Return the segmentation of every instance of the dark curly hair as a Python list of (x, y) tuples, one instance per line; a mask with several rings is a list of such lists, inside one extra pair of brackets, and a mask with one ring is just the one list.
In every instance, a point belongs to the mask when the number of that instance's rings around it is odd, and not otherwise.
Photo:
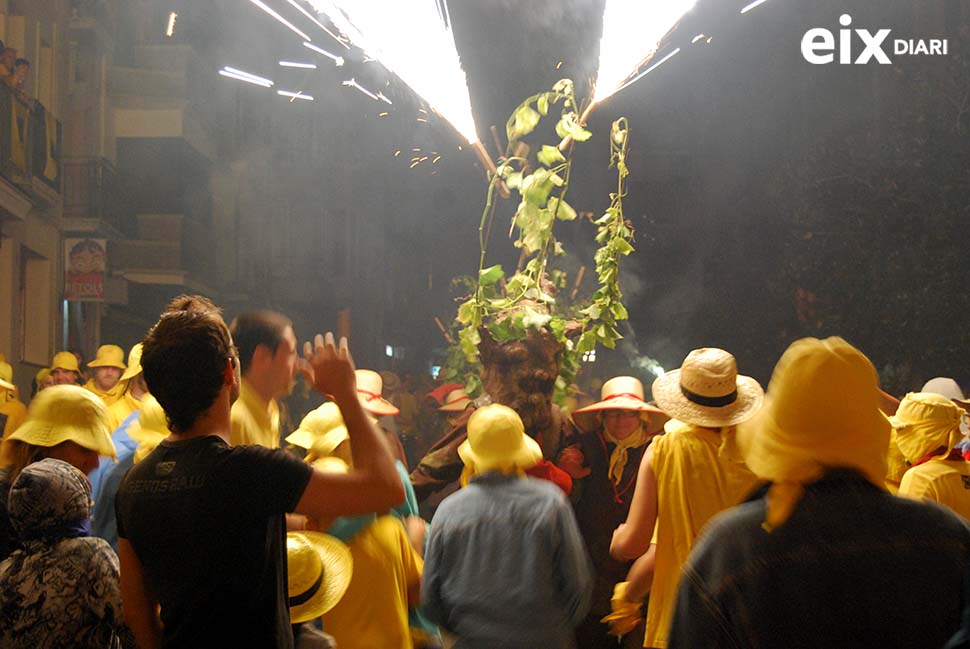
[(271, 353), (275, 354), (283, 338), (285, 329), (292, 326), (292, 322), (285, 316), (273, 311), (264, 310), (244, 313), (235, 318), (230, 325), (230, 332), (239, 352), (241, 371), (243, 375), (248, 373), (255, 351), (259, 345), (266, 345)]
[(149, 390), (165, 410), (171, 430), (182, 433), (191, 428), (199, 417), (211, 407), (223, 385), (226, 360), (236, 355), (231, 336), (218, 308), (204, 296), (182, 296), (174, 299), (143, 341), (142, 360), (143, 375)]

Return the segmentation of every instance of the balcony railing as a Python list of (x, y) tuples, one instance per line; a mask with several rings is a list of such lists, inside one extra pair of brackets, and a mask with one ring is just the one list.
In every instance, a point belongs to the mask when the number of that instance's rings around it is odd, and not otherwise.
[(102, 158), (67, 158), (62, 162), (63, 184), (63, 211), (65, 218), (82, 219), (96, 219), (127, 236), (134, 235), (134, 222), (132, 209), (114, 166), (109, 160)]
[(60, 166), (61, 148), (61, 124), (43, 105), (34, 100), (24, 98), (5, 84), (0, 83), (0, 175), (30, 192), (35, 179), (59, 193), (61, 188)]

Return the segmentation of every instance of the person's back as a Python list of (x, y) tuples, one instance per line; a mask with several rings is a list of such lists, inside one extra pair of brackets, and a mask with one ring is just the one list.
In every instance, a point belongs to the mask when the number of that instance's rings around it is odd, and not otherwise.
[(409, 591), (416, 595), (420, 585), (422, 561), (412, 547), (401, 521), (393, 516), (387, 515), (378, 518), (347, 541), (353, 560), (353, 571), (350, 584), (340, 601), (322, 617), (324, 629), (333, 636), (341, 649), (409, 649), (412, 645), (408, 623)]
[(478, 648), (557, 648), (573, 646), (573, 630), (588, 609), (592, 581), (591, 568), (571, 508), (560, 489), (547, 481), (492, 472), (473, 479), (469, 486), (443, 500), (434, 518), (426, 558), (425, 581), (433, 596), (422, 599), (430, 617), (460, 637), (457, 647)]
[(761, 527), (767, 513), (763, 497), (726, 512), (715, 518), (696, 546), (684, 572), (668, 646), (672, 648), (705, 647), (798, 648), (820, 647), (889, 648), (941, 647), (958, 628), (963, 604), (963, 567), (970, 556), (970, 531), (957, 517), (935, 505), (926, 505), (891, 496), (849, 470), (833, 470), (820, 481), (806, 486), (804, 497), (784, 525), (769, 533)]
[(966, 521), (970, 521), (970, 464), (961, 457), (957, 459), (931, 460), (907, 470), (900, 485), (899, 495), (915, 499), (931, 500), (949, 508)]

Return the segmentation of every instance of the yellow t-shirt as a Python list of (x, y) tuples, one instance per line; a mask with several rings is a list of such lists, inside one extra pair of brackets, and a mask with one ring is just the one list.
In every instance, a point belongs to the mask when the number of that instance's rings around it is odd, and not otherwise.
[(109, 406), (107, 415), (109, 427), (112, 432), (132, 413), (141, 409), (141, 401), (132, 396), (131, 393), (126, 391), (117, 401)]
[(392, 516), (382, 516), (355, 536), (348, 544), (353, 558), (353, 572), (348, 589), (338, 604), (323, 616), (323, 629), (334, 637), (339, 649), (412, 649), (412, 644), (408, 622), (408, 589), (416, 586), (420, 581), (423, 568), (422, 560), (412, 547), (400, 520)]
[(722, 511), (737, 504), (754, 488), (758, 480), (747, 468), (735, 443), (733, 430), (721, 433), (684, 424), (676, 428), (668, 423), (666, 435), (654, 437), (652, 467), (655, 474), (658, 492), (658, 510), (655, 530), (656, 562), (647, 615), (644, 647), (666, 648), (681, 571), (695, 541), (710, 518)]
[(6, 415), (6, 424), (1, 432), (4, 439), (6, 438), (16, 430), (27, 417), (27, 409), (25, 405), (8, 394), (6, 390), (0, 389), (0, 414)]
[(231, 423), (230, 442), (232, 446), (243, 445), (258, 445), (270, 448), (280, 448), (280, 422), (278, 404), (272, 399), (268, 405), (263, 402), (247, 379), (243, 378), (241, 384), (239, 397), (231, 409)]
[(970, 463), (963, 460), (943, 460), (933, 459), (911, 468), (904, 474), (897, 495), (917, 500), (931, 500), (947, 507), (966, 520), (970, 520)]

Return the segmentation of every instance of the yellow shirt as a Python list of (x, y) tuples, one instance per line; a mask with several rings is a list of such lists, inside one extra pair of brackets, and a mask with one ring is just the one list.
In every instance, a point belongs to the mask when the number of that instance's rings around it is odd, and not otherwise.
[(400, 520), (391, 516), (382, 516), (355, 536), (348, 544), (353, 558), (353, 572), (348, 589), (338, 604), (323, 616), (323, 629), (334, 636), (339, 649), (411, 649), (413, 645), (408, 624), (408, 607), (407, 592), (420, 582), (423, 566), (421, 558), (414, 552)]
[(695, 541), (709, 519), (721, 511), (738, 504), (759, 481), (746, 467), (736, 446), (733, 431), (720, 433), (684, 424), (670, 432), (654, 438), (652, 467), (656, 477), (658, 493), (658, 510), (655, 532), (656, 562), (647, 615), (645, 647), (666, 647), (681, 571)]
[(264, 403), (246, 378), (242, 378), (239, 397), (232, 407), (231, 412), (231, 430), (230, 441), (233, 446), (242, 445), (258, 445), (270, 448), (280, 448), (280, 434), (279, 411), (275, 400), (270, 400), (269, 404)]
[(117, 401), (108, 407), (108, 422), (110, 430), (113, 431), (132, 413), (141, 409), (141, 401), (137, 399), (127, 390)]
[(110, 406), (119, 400), (124, 392), (127, 382), (119, 382), (108, 391), (103, 391), (96, 387), (92, 377), (83, 387), (96, 395), (102, 399), (106, 406)]
[(948, 507), (965, 520), (970, 520), (970, 463), (963, 460), (945, 460), (933, 459), (911, 468), (904, 474), (897, 495), (917, 500), (931, 500)]
[(27, 414), (27, 407), (7, 391), (0, 389), (0, 414), (6, 415), (6, 423), (2, 431), (3, 438), (6, 438), (15, 431), (26, 418)]

